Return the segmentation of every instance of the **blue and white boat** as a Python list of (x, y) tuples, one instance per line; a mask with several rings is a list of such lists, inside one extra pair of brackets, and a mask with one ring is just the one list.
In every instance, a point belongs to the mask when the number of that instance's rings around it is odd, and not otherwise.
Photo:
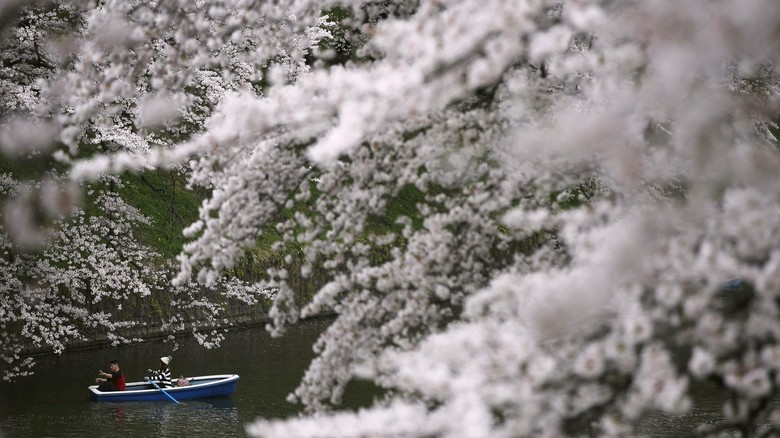
[[(238, 374), (224, 374), (220, 375), (211, 375), (188, 378), (189, 385), (179, 387), (165, 388), (165, 392), (177, 400), (187, 400), (199, 398), (228, 397), (233, 393), (239, 379)], [(170, 400), (160, 389), (150, 388), (150, 383), (145, 381), (127, 383), (125, 391), (100, 392), (97, 385), (89, 386), (90, 397), (95, 401), (117, 402), (140, 401), (157, 401)]]

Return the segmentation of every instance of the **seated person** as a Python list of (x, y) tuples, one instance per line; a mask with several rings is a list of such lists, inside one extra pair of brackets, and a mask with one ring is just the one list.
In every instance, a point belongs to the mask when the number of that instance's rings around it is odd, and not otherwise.
[(101, 370), (99, 372), (100, 377), (96, 378), (96, 381), (99, 385), (98, 390), (103, 392), (112, 391), (125, 391), (125, 378), (122, 371), (120, 369), (119, 362), (115, 359), (110, 362), (111, 373), (106, 373)]
[(147, 371), (150, 375), (149, 380), (153, 381), (158, 384), (162, 388), (169, 388), (173, 386), (171, 380), (171, 371), (168, 367), (173, 357), (168, 356), (166, 357), (161, 357), (160, 362), (159, 369), (155, 371), (148, 369)]

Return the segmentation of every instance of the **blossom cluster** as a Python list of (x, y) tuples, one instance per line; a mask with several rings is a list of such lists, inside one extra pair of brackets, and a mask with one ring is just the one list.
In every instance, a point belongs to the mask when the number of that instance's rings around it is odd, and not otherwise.
[[(690, 409), (694, 384), (708, 379), (726, 391), (723, 422), (704, 432), (738, 431), (747, 436), (775, 433), (780, 415), (769, 402), (778, 392), (780, 240), (777, 122), (780, 112), (778, 71), (780, 4), (772, 0), (670, 0), (366, 1), (138, 0), (78, 4), (62, 0), (51, 4), (71, 14), (29, 14), (63, 20), (64, 57), (47, 67), (26, 59), (36, 83), (14, 75), (0, 90), (22, 90), (25, 117), (7, 123), (44, 123), (60, 146), (53, 156), (76, 182), (149, 167), (188, 166), (191, 186), (210, 190), (179, 259), (175, 287), (188, 289), (193, 279), (211, 288), (271, 228), (280, 236), (272, 250), (301, 254), (271, 268), (252, 290), (276, 292), (269, 330), (281, 334), (285, 325), (320, 312), (336, 312), (336, 319), (314, 346), (317, 355), (291, 398), (316, 415), (284, 420), (258, 420), (247, 429), (256, 436), (434, 436), (562, 436), (589, 430), (606, 435), (629, 435), (647, 411), (659, 410), (675, 416)], [(357, 413), (328, 413), (339, 403), (349, 380), (367, 378), (391, 391), (371, 408)], [(17, 47), (34, 49), (46, 37), (21, 31), (53, 28), (51, 21), (20, 21)], [(42, 155), (46, 138), (7, 136), (4, 149)], [(34, 289), (22, 293), (16, 276), (10, 275), (9, 311), (29, 312)], [(296, 278), (325, 279), (309, 302), (299, 302)], [(184, 300), (216, 319), (216, 307), (189, 291)], [(105, 265), (101, 270), (132, 282), (126, 271)], [(34, 217), (17, 208), (15, 217), (34, 223)], [(50, 325), (66, 331), (70, 315)], [(40, 337), (41, 318), (26, 334)]]

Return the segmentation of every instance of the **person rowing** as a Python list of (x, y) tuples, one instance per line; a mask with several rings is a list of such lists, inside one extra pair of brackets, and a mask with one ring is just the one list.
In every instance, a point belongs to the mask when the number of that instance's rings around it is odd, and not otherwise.
[(171, 372), (169, 366), (172, 360), (171, 356), (160, 357), (159, 369), (157, 370), (148, 369), (147, 373), (151, 375), (147, 379), (157, 382), (160, 387), (165, 388), (169, 388), (173, 386), (171, 379)]

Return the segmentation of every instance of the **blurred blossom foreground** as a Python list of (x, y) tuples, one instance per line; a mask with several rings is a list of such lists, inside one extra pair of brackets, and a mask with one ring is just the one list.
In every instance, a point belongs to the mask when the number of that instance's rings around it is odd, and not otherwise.
[[(205, 285), (251, 303), (272, 287), (276, 292), (269, 329), (277, 334), (300, 318), (336, 311), (337, 318), (315, 345), (316, 357), (290, 401), (304, 404), (305, 416), (283, 420), (260, 419), (246, 426), (252, 436), (449, 436), (482, 437), (631, 436), (647, 413), (684, 414), (696, 403), (690, 390), (706, 381), (723, 392), (723, 422), (698, 425), (701, 435), (764, 436), (780, 434), (780, 411), (774, 401), (780, 391), (780, 156), (777, 138), (780, 110), (780, 3), (776, 0), (460, 0), (367, 1), (151, 0), (3, 0), (0, 5), (3, 46), (0, 57), (0, 145), (8, 163), (25, 163), (32, 171), (0, 174), (3, 199), (0, 346), (13, 375), (26, 374), (32, 365), (18, 355), (25, 344), (48, 345), (58, 351), (87, 327), (120, 328), (111, 312), (94, 313), (89, 306), (107, 299), (121, 305), (160, 288), (174, 288), (181, 301), (219, 319), (219, 306), (199, 293)], [(143, 172), (158, 168), (186, 177), (189, 187), (207, 193), (175, 266), (156, 263), (154, 251), (132, 238), (134, 229), (150, 220), (122, 197), (125, 171)], [(271, 249), (288, 256), (251, 283), (225, 277), (271, 229), (279, 236)], [(337, 411), (347, 382), (363, 378), (389, 390), (369, 408), (354, 412)], [(310, 277), (321, 280), (310, 299), (301, 300), (297, 284)], [(219, 341), (198, 333), (205, 345)]]

